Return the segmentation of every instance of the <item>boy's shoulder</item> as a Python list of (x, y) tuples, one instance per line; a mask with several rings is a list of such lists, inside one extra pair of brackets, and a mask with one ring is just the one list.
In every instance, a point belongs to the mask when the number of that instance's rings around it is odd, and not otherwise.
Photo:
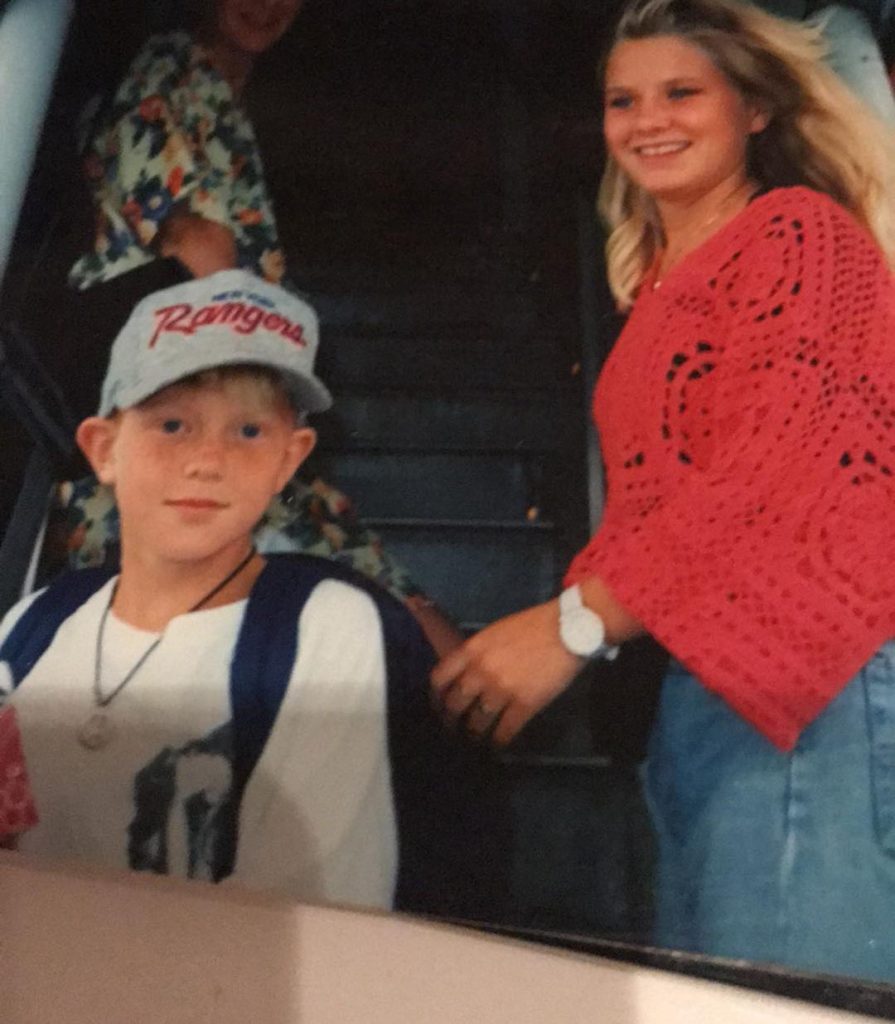
[(312, 595), (314, 617), (328, 636), (360, 638), (356, 631), (363, 624), (376, 632), (375, 640), (383, 642), (391, 669), (397, 668), (399, 659), (413, 655), (418, 662), (431, 660), (434, 665), (434, 652), (416, 620), (404, 604), (380, 585), (350, 567), (327, 558), (300, 553), (268, 555), (265, 567), (253, 586), (241, 629), (240, 643), (244, 645), (275, 635), (286, 639), (295, 631), (296, 621)]
[(0, 624), (0, 660), (10, 667), (16, 685), (24, 678), (50, 645), (63, 622), (74, 614), (117, 574), (112, 570), (95, 568), (65, 572), (49, 585), (22, 599), (8, 611)]
[[(352, 568), (322, 557), (296, 553), (279, 553), (265, 555), (266, 564), (256, 582), (248, 599), (253, 603), (269, 607), (300, 609), (318, 584), (330, 581), (338, 586), (330, 588), (330, 601), (352, 601), (356, 608), (369, 604), (399, 609), (404, 607), (395, 598)], [(117, 567), (106, 565), (101, 567), (80, 568), (63, 572), (44, 587), (22, 598), (0, 618), (0, 646), (15, 631), (22, 619), (48, 617), (67, 618), (118, 574)]]
[(346, 596), (352, 591), (358, 601), (361, 594), (381, 612), (393, 618), (409, 620), (409, 624), (415, 624), (415, 620), (402, 602), (380, 585), (350, 566), (328, 558), (302, 553), (278, 553), (265, 555), (266, 565), (253, 587), (251, 599), (256, 602), (278, 602), (284, 599), (295, 601), (294, 594), (310, 594), (319, 583), (330, 581), (344, 586), (334, 589), (334, 593)]

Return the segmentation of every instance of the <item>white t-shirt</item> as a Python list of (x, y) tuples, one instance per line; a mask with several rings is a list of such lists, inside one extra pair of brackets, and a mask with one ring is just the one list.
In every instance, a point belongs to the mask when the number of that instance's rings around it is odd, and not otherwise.
[[(97, 710), (93, 692), (98, 629), (114, 581), (108, 582), (63, 623), (47, 651), (12, 694), (8, 669), (0, 664), (0, 694), (16, 706), (27, 767), (41, 823), (21, 838), (21, 850), (113, 867), (152, 870), (187, 877), (210, 877), (217, 813), (230, 790), (232, 728), (229, 689), (230, 665), (246, 602), (185, 614), (169, 622), (155, 651), (105, 710), (116, 733), (108, 746), (91, 752), (78, 741), (78, 730)], [(397, 840), (387, 743), (386, 672), (380, 621), (374, 602), (363, 592), (334, 579), (317, 584), (300, 615), (298, 656), (274, 727), (246, 788), (240, 809), (237, 857), (231, 881), (284, 891), (304, 901), (341, 903), (388, 908), (392, 905), (397, 867)], [(105, 631), (101, 677), (104, 696), (120, 683), (157, 636), (129, 626), (109, 614)], [(0, 626), (1, 643), (27, 606), (28, 599), (12, 609)]]

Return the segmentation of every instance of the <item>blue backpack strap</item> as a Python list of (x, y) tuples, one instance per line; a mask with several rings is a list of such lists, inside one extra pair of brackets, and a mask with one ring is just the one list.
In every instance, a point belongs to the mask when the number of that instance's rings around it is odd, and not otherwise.
[(238, 816), (243, 792), (269, 738), (291, 677), (299, 647), (298, 624), (301, 611), (316, 586), (327, 578), (343, 581), (367, 593), (376, 605), (382, 626), (387, 674), (388, 743), (398, 835), (399, 866), (394, 903), (395, 909), (468, 919), (494, 920), (506, 898), (509, 858), (509, 804), (488, 749), (446, 729), (430, 699), (429, 676), (437, 658), (416, 621), (403, 604), (377, 584), (352, 569), (331, 560), (303, 554), (270, 555), (251, 592), (231, 664), (230, 691), (233, 716), (234, 785), (220, 827), (214, 877), (217, 881), (232, 873), (238, 842)]
[(63, 574), (35, 599), (21, 616), (0, 648), (0, 661), (8, 663), (11, 671), (14, 686), (18, 686), (49, 647), (62, 623), (106, 583), (115, 573), (112, 569), (81, 569)]
[(254, 584), (248, 600), (230, 666), (230, 693), (233, 727), (233, 786), (218, 829), (218, 839), (213, 876), (216, 882), (230, 875), (234, 867), (238, 842), (238, 815), (244, 790), (269, 738), (292, 674), (298, 651), (298, 621), (303, 607), (316, 586), (325, 579), (346, 577), (340, 568), (329, 560), (302, 554), (266, 555), (266, 565)]
[(267, 563), (251, 591), (231, 663), (230, 676), (230, 693), (234, 727), (234, 784), (242, 792), (259, 759), (272, 729), (294, 668), (299, 644), (297, 623), (302, 609), (311, 593), (320, 582), (334, 576), (332, 563), (314, 555), (266, 555)]

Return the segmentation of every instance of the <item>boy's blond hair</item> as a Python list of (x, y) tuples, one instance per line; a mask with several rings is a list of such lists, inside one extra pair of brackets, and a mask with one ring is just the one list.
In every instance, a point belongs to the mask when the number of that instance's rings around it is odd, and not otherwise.
[(173, 383), (138, 403), (138, 407), (148, 405), (171, 389), (181, 387), (189, 389), (218, 388), (222, 386), (237, 385), (261, 395), (272, 405), (278, 405), (291, 411), (296, 426), (304, 426), (307, 422), (307, 413), (298, 407), (279, 374), (269, 367), (248, 363), (244, 364), (233, 364), (199, 371)]

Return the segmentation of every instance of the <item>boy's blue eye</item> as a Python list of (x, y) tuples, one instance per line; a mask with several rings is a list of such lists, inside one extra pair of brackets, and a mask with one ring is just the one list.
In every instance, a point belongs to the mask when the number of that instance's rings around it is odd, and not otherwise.
[(617, 109), (628, 109), (632, 104), (631, 97), (623, 95), (618, 95), (609, 99), (607, 104), (610, 108)]
[(180, 431), (183, 425), (182, 420), (170, 418), (163, 421), (162, 426), (162, 431), (167, 434), (174, 434)]
[(250, 423), (246, 423), (240, 428), (242, 436), (249, 439), (257, 438), (261, 433), (261, 428), (258, 424)]
[(697, 94), (698, 90), (692, 87), (675, 87), (670, 89), (668, 94), (671, 99), (683, 99)]

